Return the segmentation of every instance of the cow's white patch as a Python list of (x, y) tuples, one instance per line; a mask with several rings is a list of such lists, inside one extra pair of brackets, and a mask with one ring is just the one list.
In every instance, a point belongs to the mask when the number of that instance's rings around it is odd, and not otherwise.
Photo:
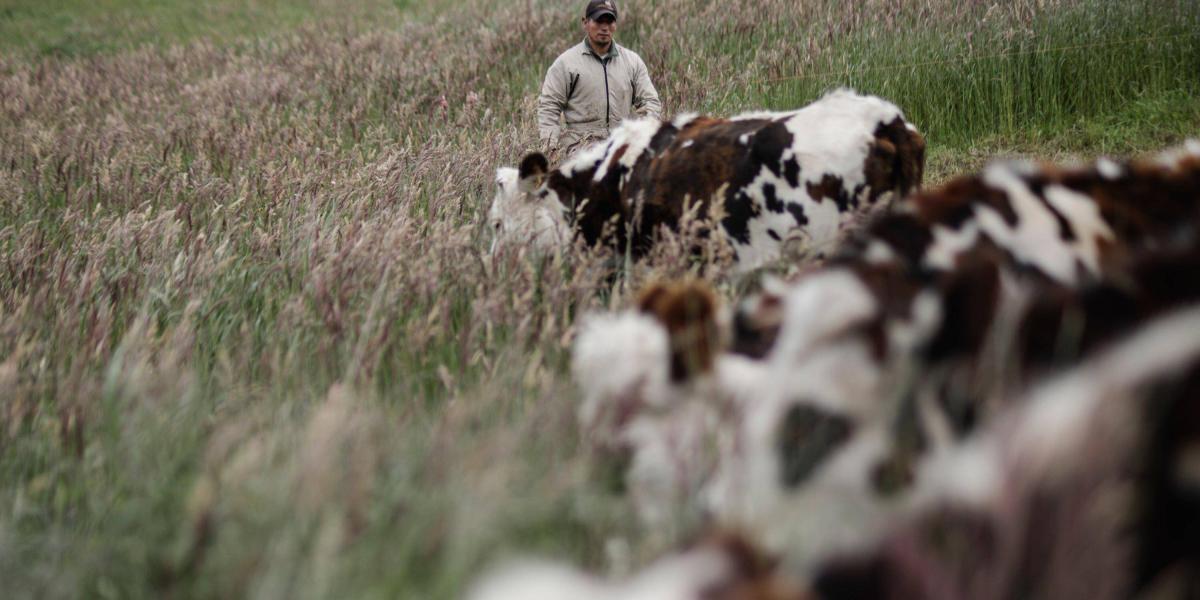
[(1103, 158), (1098, 160), (1096, 164), (1097, 172), (1103, 177), (1110, 180), (1114, 180), (1118, 179), (1124, 175), (1125, 169), (1121, 165), (1110, 159)]
[(588, 172), (598, 168), (607, 156), (614, 144), (611, 139), (595, 143), (579, 151), (566, 161), (559, 169), (565, 177), (572, 178), (576, 173)]
[(700, 116), (696, 113), (683, 113), (678, 115), (673, 119), (672, 124), (675, 128), (681, 130), (694, 121)]
[(973, 222), (963, 223), (962, 228), (956, 230), (940, 224), (935, 224), (932, 228), (933, 242), (927, 251), (923, 259), (924, 265), (931, 268), (943, 270), (952, 270), (955, 266), (957, 258), (960, 254), (975, 245), (979, 236), (979, 229), (977, 224)]
[(913, 301), (911, 318), (907, 321), (895, 319), (888, 322), (888, 340), (900, 354), (905, 356), (916, 351), (917, 347), (930, 339), (936, 331), (942, 321), (943, 315), (941, 300), (937, 293), (931, 290), (924, 290)]
[(968, 439), (951, 450), (945, 449), (932, 453), (919, 464), (914, 495), (914, 504), (933, 504), (951, 499), (977, 507), (984, 507), (996, 499), (1002, 489), (1003, 479), (1002, 456), (993, 436)]
[(661, 408), (670, 403), (669, 364), (669, 342), (665, 329), (651, 317), (630, 311), (614, 315), (591, 314), (583, 317), (572, 354), (572, 375), (584, 394), (578, 417), (584, 430), (611, 441), (618, 437), (615, 419), (634, 415), (645, 408)]
[[(1074, 285), (1078, 279), (1077, 264), (1085, 257), (1082, 249), (1076, 248), (1062, 237), (1058, 220), (1047, 205), (1032, 192), (1020, 174), (1028, 165), (1001, 165), (988, 166), (983, 175), (984, 183), (1004, 192), (1017, 218), (1016, 226), (1010, 226), (996, 210), (981, 206), (976, 208), (976, 219), (984, 233), (1001, 247), (1007, 250), (1021, 263), (1034, 266), (1052, 278), (1069, 285)], [(1076, 214), (1086, 216), (1084, 210), (1078, 207), (1081, 197), (1086, 204), (1092, 201), (1082, 196), (1077, 197), (1064, 190), (1057, 195), (1062, 203), (1073, 208)], [(1088, 235), (1093, 245), (1096, 239)], [(1068, 222), (1074, 228), (1076, 224)]]
[(647, 118), (624, 121), (610, 136), (610, 149), (607, 153), (602, 163), (593, 176), (593, 181), (601, 182), (613, 166), (611, 158), (618, 149), (626, 148), (616, 163), (631, 170), (647, 149), (654, 136), (662, 128), (662, 123), (659, 119)]
[(694, 141), (689, 139), (682, 143), (680, 147), (683, 148), (687, 148), (693, 146), (695, 142)]
[(631, 450), (631, 463), (626, 473), (626, 485), (641, 521), (652, 526), (661, 526), (669, 523), (681, 506), (686, 506), (695, 498), (715, 468), (718, 458), (717, 432), (722, 422), (716, 406), (696, 398), (690, 398), (665, 412), (645, 412), (634, 418), (621, 432), (621, 445)]
[(786, 119), (794, 115), (797, 111), (778, 112), (774, 111), (751, 111), (753, 112), (742, 113), (732, 117), (728, 120), (733, 121), (762, 120), (781, 120)]
[(467, 595), (468, 600), (688, 600), (705, 597), (712, 589), (722, 589), (742, 575), (735, 558), (718, 546), (702, 545), (687, 551), (659, 559), (641, 572), (624, 581), (606, 581), (548, 561), (526, 561), (509, 565), (486, 576)]
[(887, 264), (896, 260), (897, 256), (896, 252), (889, 246), (881, 240), (872, 240), (864, 253), (864, 260), (869, 264)]
[(1178, 166), (1183, 159), (1200, 157), (1200, 140), (1194, 139), (1189, 139), (1180, 147), (1164, 152), (1158, 156), (1157, 161), (1159, 165), (1168, 168), (1174, 168)]
[(611, 600), (611, 591), (604, 582), (565, 566), (545, 561), (526, 561), (510, 564), (484, 576), (467, 594), (468, 600), (560, 600), (564, 598), (583, 600)]
[(845, 189), (851, 191), (866, 181), (863, 169), (877, 127), (903, 117), (901, 111), (893, 104), (873, 96), (861, 96), (849, 90), (841, 89), (828, 94), (819, 101), (799, 110), (786, 121), (787, 128), (795, 138), (789, 154), (785, 152), (784, 160), (793, 159), (799, 160), (802, 182), (819, 183), (827, 174), (841, 177)]
[(1068, 221), (1074, 232), (1075, 238), (1072, 245), (1078, 257), (1094, 274), (1098, 274), (1100, 269), (1100, 240), (1115, 240), (1115, 234), (1104, 219), (1095, 201), (1087, 196), (1063, 186), (1053, 185), (1046, 188), (1044, 192), (1047, 201)]
[(861, 322), (878, 312), (878, 302), (858, 278), (849, 270), (836, 269), (813, 274), (800, 280), (786, 295), (784, 321), (778, 336), (776, 355), (785, 364), (799, 363), (821, 341), (830, 339), (845, 332), (853, 325)]

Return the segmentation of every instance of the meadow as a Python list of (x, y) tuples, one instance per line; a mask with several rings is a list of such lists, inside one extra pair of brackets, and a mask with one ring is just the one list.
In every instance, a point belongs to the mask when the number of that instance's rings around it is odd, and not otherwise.
[[(585, 311), (621, 307), (643, 282), (704, 268), (670, 251), (609, 277), (604, 256), (578, 252), (544, 262), (516, 253), (489, 258), (485, 222), (494, 171), (537, 147), (534, 107), (541, 78), (555, 56), (578, 39), (579, 2), (365, 1), (346, 8), (333, 0), (67, 1), (0, 0), (0, 587), (5, 598), (309, 598), (456, 598), (487, 565), (513, 555), (549, 555), (610, 573), (638, 566), (689, 535), (687, 526), (646, 532), (588, 457), (575, 428), (576, 393), (566, 369), (576, 318)], [(669, 115), (689, 110), (719, 114), (798, 107), (841, 85), (884, 96), (899, 104), (929, 140), (929, 186), (1007, 155), (1068, 162), (1103, 155), (1138, 156), (1200, 134), (1200, 4), (1186, 0), (802, 0), (627, 0), (617, 38), (645, 58)], [(706, 272), (729, 297), (755, 283)]]

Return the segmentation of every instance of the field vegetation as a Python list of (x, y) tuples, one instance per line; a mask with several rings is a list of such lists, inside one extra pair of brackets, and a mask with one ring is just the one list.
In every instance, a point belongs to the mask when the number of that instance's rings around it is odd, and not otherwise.
[[(645, 532), (587, 457), (575, 431), (576, 393), (565, 370), (576, 317), (585, 311), (620, 306), (644, 280), (700, 269), (674, 250), (610, 277), (605, 257), (581, 252), (540, 262), (519, 254), (488, 257), (485, 219), (494, 170), (537, 146), (533, 114), (540, 79), (556, 54), (579, 39), (577, 2), (391, 1), (290, 3), (273, 0), (42, 2), (0, 0), (0, 585), (6, 598), (311, 597), (454, 598), (491, 562), (514, 553), (552, 555), (608, 572), (636, 566), (688, 535), (687, 527)], [(1200, 133), (1200, 5), (1186, 0), (867, 0), (859, 3), (828, 0), (627, 0), (617, 38), (646, 58), (668, 112), (798, 108), (833, 87), (847, 86), (893, 99), (929, 138), (931, 184), (973, 169), (994, 156), (1021, 155), (1057, 160), (1153, 151)], [(712, 274), (727, 294), (752, 285)]]

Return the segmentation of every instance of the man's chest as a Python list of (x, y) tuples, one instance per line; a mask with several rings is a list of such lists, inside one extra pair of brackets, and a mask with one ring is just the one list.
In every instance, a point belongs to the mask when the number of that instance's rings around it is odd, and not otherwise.
[(628, 97), (632, 91), (632, 82), (624, 65), (615, 59), (609, 59), (606, 63), (590, 56), (586, 56), (586, 60), (578, 61), (572, 70), (571, 79), (574, 83), (575, 91), (589, 97), (604, 97), (605, 95), (617, 97)]

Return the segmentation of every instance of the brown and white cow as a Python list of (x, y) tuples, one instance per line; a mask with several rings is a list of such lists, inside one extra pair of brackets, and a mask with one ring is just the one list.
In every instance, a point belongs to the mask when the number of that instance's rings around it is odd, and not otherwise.
[[(1183, 146), (1147, 161), (1100, 160), (1089, 166), (1066, 168), (1028, 163), (994, 163), (980, 175), (960, 177), (943, 186), (909, 196), (894, 209), (853, 232), (830, 264), (863, 268), (874, 264), (879, 279), (889, 272), (905, 281), (928, 283), (940, 278), (960, 279), (958, 294), (984, 295), (981, 287), (960, 282), (967, 274), (989, 264), (1014, 277), (1028, 277), (1074, 289), (1089, 283), (1123, 276), (1132, 257), (1144, 249), (1187, 248), (1200, 234), (1200, 141), (1189, 141)], [(734, 320), (737, 328), (735, 351), (761, 358), (771, 351), (782, 320), (781, 305), (786, 286), (779, 285), (745, 301)], [(1002, 291), (992, 287), (993, 297)]]
[[(867, 231), (866, 242), (800, 278), (784, 291), (771, 290), (735, 319), (742, 342), (733, 346), (766, 362), (771, 384), (743, 418), (741, 453), (719, 470), (710, 487), (714, 510), (736, 521), (757, 522), (771, 504), (795, 509), (793, 522), (804, 524), (803, 512), (835, 508), (866, 535), (888, 517), (889, 497), (911, 490), (919, 461), (973, 433), (997, 411), (995, 390), (1013, 391), (1093, 354), (1146, 322), (1183, 307), (1200, 305), (1200, 160), (1200, 146), (1193, 144), (1150, 162), (1121, 164), (1105, 160), (1092, 170), (994, 166), (991, 177), (969, 178), (910, 199), (940, 218), (925, 220), (907, 214), (886, 216)], [(820, 533), (768, 526), (764, 535), (817, 540)], [(1011, 222), (999, 216), (1009, 203), (1022, 205)], [(971, 194), (951, 193), (966, 183)], [(836, 537), (853, 541), (846, 527)], [(972, 236), (957, 235), (974, 227)]]
[[(712, 359), (711, 343), (688, 345), (698, 325), (687, 326), (688, 311), (668, 310), (666, 301), (636, 317), (657, 333), (659, 353), (654, 361), (631, 358), (636, 344), (621, 341), (616, 328), (608, 327), (611, 360), (591, 362), (577, 352), (578, 365), (589, 363), (598, 375), (580, 382), (586, 390), (599, 390), (617, 371), (623, 357), (643, 370), (657, 364), (658, 379), (638, 377), (636, 381), (659, 381), (675, 395), (635, 444), (642, 448), (660, 447), (645, 456), (668, 458), (648, 481), (686, 481), (687, 496), (702, 486), (703, 502), (713, 513), (750, 527), (770, 504), (820, 512), (835, 509), (854, 525), (829, 532), (775, 528), (765, 534), (801, 537), (819, 546), (851, 542), (887, 521), (893, 496), (908, 492), (921, 458), (970, 434), (995, 411), (989, 389), (1013, 389), (1086, 356), (1149, 319), (1200, 300), (1200, 284), (1193, 284), (1200, 269), (1199, 222), (1190, 215), (1200, 209), (1200, 187), (1189, 193), (1189, 149), (1134, 167), (1112, 163), (1076, 177), (1103, 170), (1118, 192), (1094, 182), (1086, 198), (1104, 198), (1094, 213), (1079, 206), (1061, 219), (1067, 231), (1082, 232), (1090, 214), (1125, 215), (1124, 220), (1111, 219), (1104, 245), (1128, 255), (1119, 261), (1101, 260), (1093, 273), (1088, 262), (1098, 244), (1067, 244), (1056, 228), (1031, 228), (1022, 236), (982, 235), (955, 251), (944, 267), (874, 250), (847, 253), (766, 296), (756, 312), (735, 320), (743, 337), (733, 346), (757, 357), (739, 363), (724, 354)], [(677, 356), (680, 347), (700, 350), (722, 402), (716, 410), (700, 411), (714, 398), (712, 386), (701, 403), (688, 403)], [(870, 232), (891, 241), (924, 225), (907, 216), (883, 218)], [(1030, 247), (1000, 245), (1045, 240), (1039, 264), (1021, 259)], [(703, 441), (729, 439), (713, 473), (705, 471), (714, 462)], [(1025, 179), (1048, 177), (1065, 171), (1044, 166), (1044, 175), (1021, 166)], [(975, 203), (985, 208), (1006, 198), (990, 191)], [(693, 321), (711, 320), (710, 311), (690, 311)], [(723, 410), (736, 413), (721, 424), (709, 424)], [(1137, 176), (1114, 176), (1123, 169), (1138, 169)], [(1050, 217), (1052, 200), (1037, 201)], [(1059, 202), (1070, 192), (1048, 190)], [(1155, 204), (1147, 217), (1129, 217)], [(732, 437), (721, 434), (721, 427), (735, 427)], [(1056, 265), (1076, 265), (1079, 270), (1059, 270)], [(1166, 206), (1174, 218), (1160, 217)], [(1120, 196), (1133, 187), (1140, 194)], [(939, 198), (937, 190), (921, 197)]]
[(737, 412), (762, 375), (761, 368), (748, 359), (722, 352), (721, 325), (725, 320), (719, 299), (704, 282), (692, 280), (673, 283), (657, 283), (644, 288), (633, 308), (613, 314), (590, 314), (583, 316), (572, 354), (572, 374), (583, 395), (579, 413), (582, 436), (598, 458), (615, 462), (622, 467), (621, 479), (643, 523), (658, 526), (701, 513), (700, 492), (718, 463), (726, 417)]
[(868, 597), (911, 598), (996, 598), (1019, 597), (1070, 598), (1193, 597), (1200, 578), (1200, 475), (1195, 466), (1200, 429), (1200, 304), (1147, 321), (1111, 347), (1004, 404), (1010, 407), (978, 435), (923, 466), (924, 486), (914, 513), (892, 522), (888, 534), (866, 548), (824, 559), (814, 571), (817, 597), (832, 600)]
[(526, 155), (518, 169), (504, 168), (497, 171), (497, 192), (488, 216), (495, 233), (493, 249), (510, 244), (531, 244), (544, 251), (559, 247), (576, 233), (590, 245), (605, 243), (638, 257), (646, 253), (660, 227), (676, 228), (690, 208), (696, 208), (699, 218), (720, 218), (720, 232), (732, 247), (737, 271), (747, 271), (780, 257), (784, 244), (797, 239), (819, 251), (835, 241), (845, 228), (892, 196), (903, 196), (920, 185), (923, 174), (925, 140), (892, 102), (840, 89), (797, 111), (777, 113), (754, 113), (723, 119), (687, 114), (670, 121), (642, 120), (624, 122), (607, 140), (583, 150), (552, 171), (542, 153)]
[(874, 262), (900, 261), (913, 270), (952, 271), (958, 258), (979, 245), (988, 245), (1005, 254), (1015, 268), (1070, 285), (1103, 277), (1104, 270), (1117, 267), (1137, 248), (1186, 241), (1200, 221), (1200, 140), (1194, 140), (1148, 161), (1118, 161), (1103, 158), (1088, 166), (1066, 168), (1022, 162), (1002, 162), (989, 165), (981, 174), (957, 178), (943, 186), (907, 197), (898, 210), (873, 222), (848, 243), (842, 253)]

